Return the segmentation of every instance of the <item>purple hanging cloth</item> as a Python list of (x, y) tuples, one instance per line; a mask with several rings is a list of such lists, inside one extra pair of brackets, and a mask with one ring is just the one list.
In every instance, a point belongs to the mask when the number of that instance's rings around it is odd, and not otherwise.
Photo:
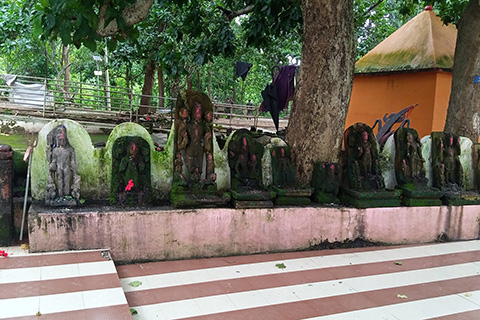
[(288, 66), (283, 66), (279, 68), (279, 71), (274, 78), (273, 82), (262, 91), (262, 95), (264, 99), (260, 107), (260, 111), (264, 112), (269, 111), (275, 124), (277, 130), (278, 130), (279, 116), (280, 111), (284, 109), (293, 98), (295, 89), (294, 86), (294, 79), (296, 67), (297, 66), (292, 65)]

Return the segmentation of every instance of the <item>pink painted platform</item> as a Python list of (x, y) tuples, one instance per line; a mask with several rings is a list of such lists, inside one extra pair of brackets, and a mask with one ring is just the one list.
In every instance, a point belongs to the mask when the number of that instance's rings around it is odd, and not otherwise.
[(29, 212), (29, 239), (31, 252), (109, 248), (115, 261), (148, 261), (181, 259), (302, 250), (324, 241), (342, 241), (359, 237), (369, 241), (396, 244), (408, 244), (432, 242), (442, 235), (451, 240), (468, 240), (480, 238), (480, 206), (446, 207), (406, 207), (357, 209), (353, 208), (312, 206), (306, 207), (285, 207), (269, 209), (245, 209), (241, 210), (226, 208), (181, 210), (168, 207), (131, 210), (115, 210), (110, 207), (71, 209), (55, 209), (39, 207), (34, 205)]

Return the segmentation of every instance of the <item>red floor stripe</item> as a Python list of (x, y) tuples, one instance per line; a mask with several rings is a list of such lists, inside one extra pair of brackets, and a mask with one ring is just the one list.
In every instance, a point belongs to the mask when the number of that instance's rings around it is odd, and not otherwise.
[(87, 276), (62, 279), (47, 280), (35, 281), (16, 283), (0, 284), (0, 299), (27, 297), (74, 292), (121, 287), (117, 274), (103, 274), (101, 275)]

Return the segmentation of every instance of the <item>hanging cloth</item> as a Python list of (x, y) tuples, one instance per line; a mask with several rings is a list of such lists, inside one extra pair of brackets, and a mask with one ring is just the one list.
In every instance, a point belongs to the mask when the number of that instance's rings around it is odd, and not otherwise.
[(280, 110), (281, 112), (293, 98), (295, 89), (294, 86), (294, 79), (296, 67), (292, 65), (290, 66), (286, 66), (280, 67), (278, 72), (275, 76), (273, 82), (267, 86), (262, 92), (263, 101), (260, 107), (260, 111), (264, 112), (269, 111), (274, 122), (277, 131), (278, 131)]
[(239, 61), (236, 63), (235, 72), (235, 77), (241, 77), (244, 82), (250, 69), (253, 65), (253, 64), (241, 61)]

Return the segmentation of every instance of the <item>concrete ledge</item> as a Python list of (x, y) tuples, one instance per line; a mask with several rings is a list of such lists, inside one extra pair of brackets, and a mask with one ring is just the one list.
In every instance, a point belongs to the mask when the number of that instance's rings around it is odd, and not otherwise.
[(325, 240), (338, 241), (360, 237), (366, 240), (400, 244), (432, 242), (441, 234), (446, 234), (450, 240), (467, 240), (480, 238), (480, 206), (438, 207), (407, 207), (356, 209), (352, 208), (333, 208), (316, 206), (266, 209), (248, 209), (238, 210), (229, 208), (180, 210), (168, 207), (129, 211), (111, 208), (52, 209), (33, 205), (29, 212), (29, 239), (31, 252), (53, 251), (79, 249), (109, 248), (115, 261), (133, 261), (179, 259), (298, 250), (306, 249)]

